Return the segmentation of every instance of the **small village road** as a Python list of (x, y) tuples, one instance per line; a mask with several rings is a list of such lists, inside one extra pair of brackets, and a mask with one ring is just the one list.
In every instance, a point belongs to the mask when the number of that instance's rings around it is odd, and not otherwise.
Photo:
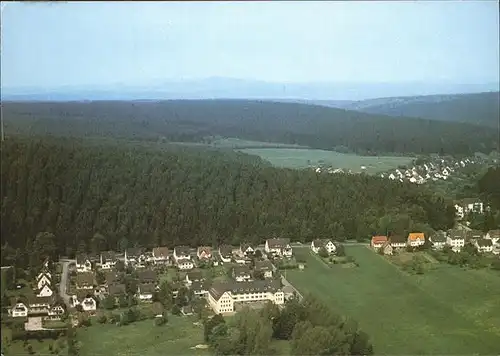
[(66, 304), (67, 308), (71, 308), (70, 298), (68, 294), (67, 293), (68, 284), (69, 270), (69, 265), (77, 262), (76, 261), (76, 260), (65, 259), (61, 259), (60, 262), (62, 265), (62, 270), (60, 284), (59, 286), (60, 290), (60, 295), (63, 299), (65, 304)]

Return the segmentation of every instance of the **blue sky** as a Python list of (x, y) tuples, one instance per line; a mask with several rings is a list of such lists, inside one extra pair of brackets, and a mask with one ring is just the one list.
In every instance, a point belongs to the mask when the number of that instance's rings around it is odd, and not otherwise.
[(2, 12), (1, 82), (4, 87), (34, 86), (39, 87), (52, 87), (68, 85), (110, 85), (118, 83), (141, 85), (162, 81), (204, 78), (216, 76), (279, 82), (365, 82), (447, 81), (459, 83), (499, 82), (499, 24), (498, 1), (481, 1), (405, 2), (400, 1), (346, 2), (269, 2), (103, 3), (67, 3), (51, 4), (7, 3)]

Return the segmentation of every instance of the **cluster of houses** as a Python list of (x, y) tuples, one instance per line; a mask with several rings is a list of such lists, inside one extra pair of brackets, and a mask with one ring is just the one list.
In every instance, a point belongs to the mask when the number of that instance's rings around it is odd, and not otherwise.
[(323, 247), (329, 255), (335, 254), (337, 250), (338, 246), (338, 243), (333, 241), (329, 239), (316, 239), (311, 242), (311, 249), (314, 253), (318, 254)]
[(405, 181), (417, 184), (423, 184), (430, 181), (446, 180), (449, 179), (452, 174), (472, 164), (478, 163), (479, 158), (466, 158), (459, 160), (437, 158), (432, 161), (420, 165), (416, 165), (410, 168), (403, 169), (399, 168), (393, 171), (386, 172), (380, 174), (380, 177), (392, 180), (397, 180), (401, 182)]
[[(158, 289), (159, 279), (154, 267), (160, 265), (174, 267), (181, 271), (187, 272), (184, 282), (185, 286), (193, 290), (194, 295), (205, 297), (216, 313), (225, 313), (234, 312), (235, 303), (242, 302), (254, 302), (266, 300), (270, 300), (278, 304), (283, 304), (284, 294), (279, 282), (273, 279), (274, 267), (269, 259), (256, 259), (252, 270), (250, 265), (257, 247), (247, 243), (243, 243), (238, 247), (227, 245), (221, 245), (217, 249), (207, 246), (200, 246), (196, 248), (185, 246), (176, 246), (172, 251), (167, 247), (156, 247), (150, 251), (140, 248), (127, 248), (122, 258), (112, 251), (104, 251), (99, 256), (77, 255), (76, 260), (76, 268), (75, 291), (70, 298), (72, 306), (80, 305), (84, 311), (92, 312), (96, 311), (96, 297), (101, 299), (111, 296), (117, 300), (126, 292), (126, 286), (119, 280), (119, 276), (115, 269), (116, 264), (120, 260), (127, 266), (132, 266), (137, 272), (137, 289), (134, 296), (139, 300), (146, 302), (152, 300), (154, 292)], [(207, 263), (216, 266), (232, 263), (231, 282), (211, 284), (196, 267)], [(289, 239), (268, 239), (262, 249), (266, 256), (270, 258), (291, 258), (293, 254)], [(104, 282), (98, 285), (94, 270), (100, 270), (104, 275)], [(232, 304), (228, 304), (228, 300), (232, 300)]]
[(8, 314), (14, 318), (23, 317), (38, 316), (48, 320), (59, 320), (65, 312), (65, 306), (63, 301), (59, 298), (54, 286), (53, 281), (52, 274), (49, 269), (49, 260), (45, 261), (41, 270), (34, 282), (34, 287), (32, 293), (19, 297), (14, 297), (11, 304), (13, 307), (8, 310)]
[[(429, 237), (428, 240), (433, 248), (438, 250), (448, 246), (455, 252), (460, 252), (467, 243), (473, 244), (479, 253), (491, 253), (496, 255), (500, 255), (500, 230), (491, 230), (485, 234), (479, 230), (451, 229), (446, 232), (439, 231)], [(392, 255), (394, 250), (409, 247), (418, 247), (424, 245), (426, 241), (425, 234), (420, 232), (411, 232), (407, 237), (395, 234), (390, 236), (381, 235), (372, 237), (371, 242), (371, 246), (387, 255)]]
[(489, 207), (485, 206), (481, 200), (474, 198), (464, 198), (466, 199), (457, 200), (454, 205), (456, 212), (456, 217), (459, 219), (463, 219), (466, 215), (470, 213), (483, 214)]

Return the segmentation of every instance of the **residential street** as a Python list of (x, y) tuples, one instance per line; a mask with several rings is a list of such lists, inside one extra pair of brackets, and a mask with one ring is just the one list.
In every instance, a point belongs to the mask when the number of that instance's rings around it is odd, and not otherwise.
[(60, 290), (60, 295), (63, 299), (67, 307), (69, 308), (71, 307), (69, 294), (68, 296), (67, 293), (68, 282), (69, 270), (69, 265), (72, 264), (76, 263), (76, 260), (64, 259), (63, 261), (63, 259), (59, 261), (62, 265), (62, 269), (60, 285), (59, 284)]

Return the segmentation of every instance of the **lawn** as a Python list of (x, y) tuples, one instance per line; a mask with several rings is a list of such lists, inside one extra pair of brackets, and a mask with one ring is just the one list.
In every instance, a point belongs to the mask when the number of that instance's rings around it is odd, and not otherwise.
[(311, 293), (320, 298), (338, 312), (356, 319), (362, 328), (371, 336), (376, 354), (406, 355), (413, 354), (425, 355), (494, 354), (499, 352), (500, 330), (500, 277), (490, 270), (469, 271), (447, 265), (442, 265), (420, 276), (409, 275), (383, 257), (362, 246), (346, 246), (346, 254), (354, 257), (361, 267), (350, 269), (343, 269), (339, 266), (328, 267), (309, 253), (308, 249), (296, 249), (296, 253), (304, 256), (307, 260), (307, 267), (304, 271), (292, 270), (287, 272), (287, 279), (303, 293)]
[(276, 148), (249, 148), (238, 150), (248, 154), (256, 155), (270, 162), (277, 167), (290, 168), (305, 168), (319, 165), (322, 160), (324, 164), (336, 168), (350, 169), (354, 172), (362, 172), (361, 166), (367, 167), (364, 171), (371, 174), (397, 168), (399, 165), (406, 165), (410, 163), (412, 159), (411, 157), (382, 157), (360, 156), (353, 154), (345, 154), (332, 151), (312, 149)]
[(119, 326), (108, 324), (94, 324), (87, 328), (78, 329), (77, 336), (79, 343), (81, 356), (123, 356), (128, 355), (132, 356), (139, 355), (155, 356), (176, 355), (209, 355), (208, 350), (191, 348), (203, 342), (203, 326), (193, 324), (195, 318), (170, 316), (168, 322), (165, 326), (155, 326), (153, 320), (147, 320), (136, 322), (126, 326)]

